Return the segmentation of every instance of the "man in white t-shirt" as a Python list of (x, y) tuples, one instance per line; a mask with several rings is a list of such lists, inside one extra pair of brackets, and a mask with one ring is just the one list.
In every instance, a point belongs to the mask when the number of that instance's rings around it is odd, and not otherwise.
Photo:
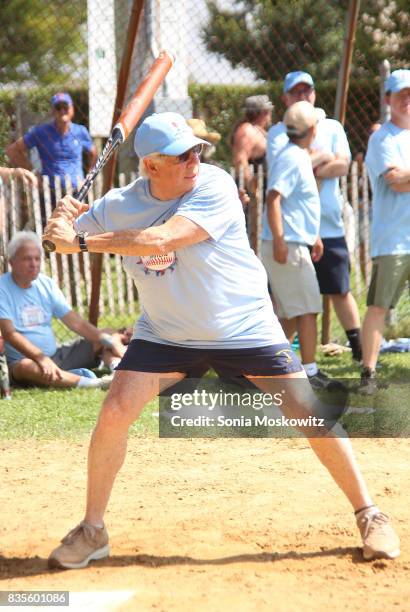
[[(350, 263), (342, 216), (343, 202), (338, 179), (347, 174), (351, 156), (348, 141), (342, 125), (334, 119), (324, 118), (318, 121), (316, 138), (311, 146), (311, 157), (314, 174), (318, 180), (321, 209), (320, 236), (323, 243), (323, 256), (314, 263), (321, 293), (330, 297), (339, 320), (345, 332), (352, 350), (353, 360), (360, 361), (362, 356), (360, 332), (360, 319), (357, 305), (350, 289)], [(300, 71), (296, 71), (287, 74), (284, 80), (283, 94), (282, 99), (287, 107), (298, 101), (307, 101), (314, 105), (316, 100), (316, 94), (313, 80), (310, 74)], [(269, 130), (267, 138), (267, 152), (268, 174), (273, 170), (277, 154), (287, 144), (288, 140), (283, 122), (279, 122)]]
[[(84, 519), (49, 556), (49, 567), (83, 568), (93, 559), (100, 559), (109, 555), (108, 536), (103, 519), (115, 478), (125, 458), (128, 429), (147, 403), (166, 387), (183, 378), (195, 367), (212, 366), (222, 377), (245, 376), (264, 391), (272, 392), (272, 385), (293, 382), (289, 388), (290, 400), (282, 409), (288, 415), (310, 415), (312, 392), (302, 366), (292, 351), (274, 314), (268, 292), (266, 274), (262, 264), (249, 247), (243, 210), (233, 178), (219, 167), (200, 163), (201, 148), (206, 142), (196, 137), (181, 115), (166, 112), (152, 115), (143, 121), (136, 133), (135, 148), (143, 175), (126, 187), (110, 191), (91, 208), (69, 196), (60, 201), (47, 226), (44, 238), (55, 243), (58, 252), (71, 253), (85, 250), (123, 255), (125, 269), (134, 278), (140, 299), (142, 314), (135, 326), (134, 337), (116, 371), (110, 391), (104, 403), (90, 444), (88, 473), (89, 481), (87, 507)], [(349, 440), (328, 431), (308, 441), (352, 504), (363, 539), (365, 559), (383, 556), (394, 559), (399, 553), (399, 541), (387, 519), (373, 504), (353, 455)], [(294, 392), (294, 381), (303, 388), (301, 394)]]

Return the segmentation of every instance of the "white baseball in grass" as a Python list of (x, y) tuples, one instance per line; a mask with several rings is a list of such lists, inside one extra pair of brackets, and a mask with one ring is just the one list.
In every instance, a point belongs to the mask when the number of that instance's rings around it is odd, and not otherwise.
[(155, 271), (159, 271), (164, 270), (171, 266), (175, 261), (175, 252), (172, 251), (163, 255), (141, 256), (142, 262), (145, 268)]

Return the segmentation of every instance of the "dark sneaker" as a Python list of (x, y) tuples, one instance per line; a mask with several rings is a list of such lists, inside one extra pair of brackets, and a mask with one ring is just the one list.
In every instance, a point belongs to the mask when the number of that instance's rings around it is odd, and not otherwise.
[(91, 560), (97, 560), (109, 556), (108, 535), (105, 526), (101, 528), (96, 527), (85, 521), (83, 521), (78, 525), (65, 536), (58, 547), (50, 554), (48, 561), (48, 567), (51, 569), (55, 568), (78, 569), (86, 567)]
[(357, 524), (360, 531), (363, 543), (363, 556), (365, 560), (369, 560), (381, 558), (394, 559), (400, 555), (400, 543), (399, 538), (391, 525), (387, 516), (374, 507), (361, 511), (356, 517)]
[(376, 372), (377, 371), (367, 367), (362, 368), (360, 384), (359, 383), (358, 392), (365, 395), (370, 395), (374, 394), (377, 390)]
[(336, 380), (332, 379), (319, 369), (316, 374), (312, 376), (308, 376), (308, 380), (309, 380), (313, 389), (317, 391), (324, 390), (330, 390), (328, 391), (337, 390), (344, 390), (345, 388), (343, 384)]

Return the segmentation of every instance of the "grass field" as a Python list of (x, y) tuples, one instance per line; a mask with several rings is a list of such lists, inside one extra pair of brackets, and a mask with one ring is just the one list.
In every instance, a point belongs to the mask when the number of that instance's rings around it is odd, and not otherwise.
[[(11, 401), (0, 401), (0, 439), (23, 439), (27, 438), (44, 439), (66, 438), (73, 439), (89, 434), (93, 427), (101, 405), (105, 392), (98, 390), (85, 389), (55, 390), (35, 388), (13, 389)], [(348, 417), (349, 432), (354, 436), (354, 431), (364, 434), (374, 435), (376, 426), (380, 436), (383, 435), (383, 422), (386, 426), (385, 434), (402, 436), (407, 431), (409, 396), (408, 373), (410, 369), (410, 354), (384, 354), (380, 358), (379, 378), (387, 387), (371, 398), (365, 398), (353, 393), (348, 400), (356, 409), (370, 406), (377, 411), (376, 424), (374, 415), (352, 415)], [(349, 353), (334, 357), (320, 357), (320, 367), (332, 377), (345, 380), (354, 384), (359, 375), (359, 368), (352, 363)], [(145, 408), (140, 418), (131, 428), (131, 436), (158, 436), (158, 400), (153, 400)]]

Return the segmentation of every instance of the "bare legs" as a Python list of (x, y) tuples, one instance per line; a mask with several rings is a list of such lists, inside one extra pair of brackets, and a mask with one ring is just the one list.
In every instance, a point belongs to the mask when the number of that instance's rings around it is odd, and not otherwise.
[(176, 373), (164, 374), (124, 371), (117, 371), (101, 410), (97, 424), (92, 435), (88, 458), (88, 473), (87, 502), (85, 518), (88, 522), (98, 525), (102, 523), (104, 514), (116, 476), (123, 463), (126, 454), (128, 430), (130, 425), (138, 418), (144, 406), (152, 399), (158, 395), (160, 382), (164, 383), (162, 388), (166, 388), (168, 379), (171, 385), (177, 380), (184, 378), (184, 374)]
[(375, 369), (381, 343), (387, 310), (383, 308), (375, 306), (369, 306), (366, 313), (363, 323), (362, 333), (363, 355), (363, 365), (371, 369)]
[(280, 321), (285, 334), (289, 342), (291, 342), (295, 331), (298, 330), (301, 360), (303, 364), (311, 363), (315, 362), (317, 345), (317, 315), (314, 313), (308, 313), (289, 319), (281, 319)]
[(350, 291), (345, 294), (336, 294), (330, 295), (336, 314), (342, 326), (345, 331), (360, 328), (360, 318), (357, 304), (351, 292)]
[[(139, 415), (144, 405), (158, 394), (159, 379), (170, 379), (169, 384), (184, 377), (182, 374), (169, 374), (165, 375), (119, 371), (115, 377), (103, 406), (91, 440), (88, 462), (88, 482), (86, 520), (95, 524), (101, 524), (115, 478), (123, 463), (126, 452), (128, 428)], [(370, 505), (372, 501), (355, 459), (349, 439), (336, 437), (333, 433), (327, 433), (326, 436), (308, 439), (312, 449), (349, 500), (355, 510)], [(283, 411), (289, 418), (309, 414), (308, 399), (312, 392), (304, 371), (283, 377), (261, 378), (250, 378), (263, 391), (272, 392), (272, 385), (277, 385), (280, 380), (295, 378), (301, 379), (294, 396), (287, 398), (287, 407)]]
[(80, 379), (79, 375), (60, 369), (61, 378), (50, 382), (46, 382), (42, 371), (36, 362), (28, 358), (24, 358), (13, 366), (11, 369), (12, 374), (15, 380), (19, 382), (29, 383), (40, 386), (51, 386), (61, 388), (70, 388), (75, 387)]
[[(321, 462), (327, 469), (334, 480), (349, 500), (355, 511), (371, 505), (372, 501), (364, 480), (354, 456), (349, 438), (340, 438), (329, 431), (325, 436), (308, 438), (309, 444)], [(289, 418), (309, 417), (309, 403), (312, 396), (312, 390), (304, 372), (279, 377), (263, 378), (249, 377), (252, 382), (265, 392), (271, 393), (277, 391), (277, 385), (285, 379), (306, 379), (298, 381), (296, 385), (286, 385), (287, 398), (281, 410)]]

